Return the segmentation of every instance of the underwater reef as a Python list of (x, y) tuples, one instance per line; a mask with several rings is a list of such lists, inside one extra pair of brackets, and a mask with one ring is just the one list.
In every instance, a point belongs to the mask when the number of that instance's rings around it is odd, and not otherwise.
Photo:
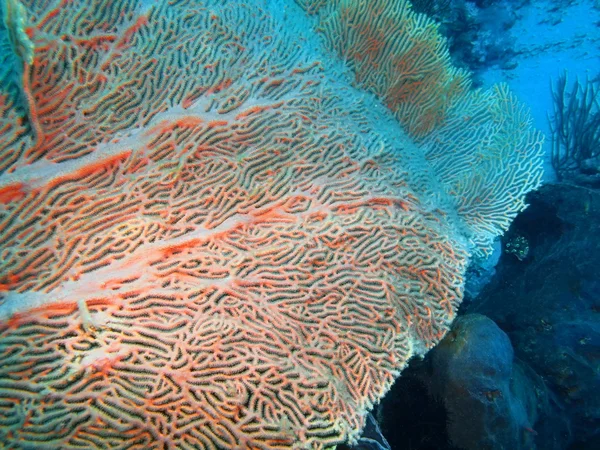
[(491, 281), (476, 298), (471, 298), (461, 305), (461, 312), (444, 338), (423, 360), (413, 359), (375, 411), (388, 449), (411, 447), (416, 450), (492, 449), (503, 448), (517, 449), (582, 450), (599, 448), (600, 440), (600, 319), (599, 277), (600, 251), (598, 236), (600, 220), (600, 192), (589, 187), (562, 183), (548, 184), (528, 195), (529, 207), (517, 217), (502, 240), (504, 249)]
[(452, 65), (446, 41), (431, 18), (414, 13), (407, 1), (300, 0), (296, 1), (4, 0), (0, 45), (0, 241), (0, 442), (8, 449), (72, 449), (318, 449), (358, 443), (369, 413), (414, 356), (422, 356), (447, 334), (463, 296), (466, 267), (473, 256), (489, 255), (494, 241), (525, 206), (525, 195), (539, 186), (542, 175), (541, 134), (532, 128), (529, 114), (504, 85), (474, 90), (467, 72)]
[[(581, 186), (560, 183), (547, 185), (530, 195), (530, 206), (514, 223), (506, 237), (506, 243), (520, 237), (528, 242), (529, 252), (522, 261), (508, 254), (503, 257), (496, 277), (469, 309), (486, 314), (505, 330), (514, 345), (516, 357), (523, 361), (544, 380), (549, 395), (539, 395), (540, 410), (551, 418), (540, 421), (538, 441), (547, 443), (537, 448), (596, 448), (600, 442), (600, 296), (600, 242), (597, 238), (600, 230), (600, 192)], [(549, 444), (551, 435), (556, 437), (554, 447)]]

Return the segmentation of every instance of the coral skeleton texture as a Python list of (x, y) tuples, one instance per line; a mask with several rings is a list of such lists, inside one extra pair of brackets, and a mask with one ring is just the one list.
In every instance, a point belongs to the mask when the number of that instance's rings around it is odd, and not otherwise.
[[(401, 130), (397, 117), (369, 86), (353, 86), (348, 72), (357, 69), (334, 58), (317, 23), (290, 1), (24, 0), (22, 4), (29, 17), (25, 31), (35, 46), (28, 87), (18, 83), (9, 71), (0, 71), (0, 443), (2, 449), (319, 449), (358, 439), (366, 412), (385, 394), (410, 357), (421, 354), (442, 339), (462, 298), (463, 277), (469, 254), (485, 248), (523, 206), (523, 195), (539, 183), (538, 137), (529, 128), (528, 116), (502, 86), (497, 100), (475, 103), (464, 95), (447, 107), (482, 115), (474, 128), (465, 127), (465, 118), (447, 114), (420, 139)], [(6, 41), (7, 28), (0, 30), (0, 61), (18, 63)], [(329, 2), (298, 2), (319, 16)], [(492, 185), (488, 203), (479, 195)], [(468, 165), (486, 168), (469, 172)]]
[(514, 217), (525, 207), (523, 200), (526, 193), (540, 185), (542, 173), (540, 166), (543, 139), (540, 133), (532, 129), (532, 120), (528, 110), (516, 100), (505, 85), (497, 85), (485, 91), (470, 89), (471, 83), (466, 71), (452, 67), (445, 39), (437, 32), (438, 25), (424, 14), (414, 14), (409, 1), (393, 0), (297, 0), (309, 14), (319, 13), (318, 29), (324, 37), (328, 48), (344, 59), (353, 70), (356, 84), (378, 96), (394, 114), (409, 135), (418, 142), (435, 170), (444, 190), (456, 200), (456, 210), (461, 216), (474, 253), (487, 254), (494, 239), (505, 231)]

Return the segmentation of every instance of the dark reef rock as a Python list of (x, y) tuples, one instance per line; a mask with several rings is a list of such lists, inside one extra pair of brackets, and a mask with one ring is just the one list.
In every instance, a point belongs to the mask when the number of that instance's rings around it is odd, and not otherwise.
[(548, 185), (530, 197), (530, 206), (515, 222), (505, 240), (507, 242), (515, 235), (523, 236), (528, 240), (530, 249), (527, 258), (520, 260), (509, 254), (504, 254), (497, 268), (497, 274), (492, 283), (485, 288), (479, 300), (471, 305), (470, 310), (487, 314), (509, 335), (517, 356), (528, 363), (547, 383), (570, 418), (573, 436), (578, 441), (574, 448), (585, 448), (589, 439), (599, 439), (600, 433), (600, 192), (580, 187), (565, 185)]
[(436, 349), (432, 356), (431, 366), (430, 393), (443, 399), (450, 418), (448, 432), (451, 442), (459, 448), (472, 449), (530, 449), (536, 432), (531, 428), (537, 417), (537, 401), (533, 383), (524, 370), (514, 363), (513, 349), (507, 336), (493, 321), (483, 315), (471, 314), (459, 318), (448, 335)]
[[(532, 426), (543, 416), (548, 400), (548, 394), (542, 380), (525, 365), (514, 359), (513, 349), (507, 336), (491, 319), (478, 314), (470, 314), (457, 319), (450, 333), (422, 362), (417, 362), (400, 378), (390, 395), (382, 403), (380, 413), (384, 418), (384, 431), (395, 449), (409, 448), (416, 449), (467, 449), (471, 450), (500, 449), (523, 450), (536, 448), (536, 439), (540, 434)], [(402, 433), (387, 434), (393, 427), (391, 417), (397, 418), (400, 408), (407, 408), (411, 417), (404, 417), (402, 412), (399, 417), (409, 422), (404, 424)], [(558, 449), (563, 448), (546, 441), (548, 434), (544, 439), (544, 449)], [(402, 403), (410, 396), (414, 404)]]
[[(558, 183), (546, 186), (529, 196), (530, 207), (517, 218), (502, 242), (504, 250), (491, 281), (477, 297), (480, 285), (469, 291), (462, 316), (457, 319), (445, 339), (422, 360), (414, 360), (375, 412), (392, 449), (430, 450), (481, 449), (583, 450), (600, 448), (600, 191)], [(494, 270), (485, 270), (483, 275), (492, 275)]]
[(414, 360), (379, 407), (378, 414), (383, 430), (393, 449), (430, 450), (454, 450), (458, 449), (477, 450), (528, 450), (532, 449), (555, 450), (565, 449), (569, 438), (568, 423), (554, 397), (540, 377), (524, 363), (514, 357), (514, 352), (508, 337), (491, 319), (479, 314), (468, 314), (457, 319), (448, 335), (423, 361)]

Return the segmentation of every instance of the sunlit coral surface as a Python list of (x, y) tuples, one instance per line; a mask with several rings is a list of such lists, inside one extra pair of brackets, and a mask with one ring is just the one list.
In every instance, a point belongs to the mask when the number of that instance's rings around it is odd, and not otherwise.
[[(85, 0), (39, 1), (23, 1), (28, 17), (23, 30), (36, 47), (32, 65), (22, 62), (9, 39), (11, 25), (6, 22), (0, 38), (3, 65), (0, 94), (0, 446), (13, 449), (212, 449), (323, 448), (358, 437), (367, 410), (384, 394), (412, 355), (423, 353), (443, 336), (459, 304), (467, 255), (486, 246), (522, 205), (522, 194), (539, 183), (539, 140), (511, 95), (497, 87), (500, 96), (484, 105), (460, 97), (453, 112), (414, 136), (416, 144), (400, 128), (397, 109), (388, 110), (381, 93), (356, 81), (354, 65), (345, 66), (327, 44), (333, 29), (312, 31), (300, 7), (290, 2)], [(484, 153), (514, 129), (505, 127), (495, 134), (478, 121), (470, 134), (460, 101), (500, 118), (525, 131), (498, 152)], [(455, 139), (462, 145), (454, 164), (445, 152)], [(484, 183), (493, 184), (495, 197), (481, 195)], [(322, 6), (299, 2), (313, 14)], [(475, 175), (470, 165), (490, 169)]]

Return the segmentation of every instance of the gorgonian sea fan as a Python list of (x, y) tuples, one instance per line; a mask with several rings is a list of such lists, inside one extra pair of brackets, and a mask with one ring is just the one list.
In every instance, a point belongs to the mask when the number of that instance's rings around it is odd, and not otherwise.
[[(0, 97), (0, 235), (2, 240), (0, 275), (0, 441), (6, 448), (223, 449), (322, 448), (358, 438), (366, 412), (382, 397), (412, 355), (422, 354), (444, 335), (460, 301), (467, 255), (485, 247), (515, 209), (522, 208), (522, 193), (536, 186), (540, 176), (539, 141), (509, 94), (499, 87), (501, 102), (476, 92), (487, 106), (464, 95), (446, 107), (455, 109), (414, 143), (399, 127), (396, 109), (390, 112), (375, 96), (352, 86), (349, 73), (320, 42), (297, 6), (289, 2), (85, 0), (39, 1), (23, 1), (29, 16), (22, 29), (36, 46), (31, 67), (16, 67), (24, 79), (3, 70)], [(530, 136), (523, 146), (490, 146), (518, 129)], [(12, 59), (5, 28), (0, 36), (3, 62)], [(458, 111), (483, 112), (471, 129)], [(495, 197), (481, 195), (490, 180), (481, 174), (494, 174)], [(486, 116), (504, 118), (490, 129)], [(467, 173), (473, 158), (483, 170)], [(465, 151), (467, 140), (477, 151), (474, 156)], [(362, 3), (331, 2), (331, 8)], [(302, 4), (315, 13), (322, 6)]]

